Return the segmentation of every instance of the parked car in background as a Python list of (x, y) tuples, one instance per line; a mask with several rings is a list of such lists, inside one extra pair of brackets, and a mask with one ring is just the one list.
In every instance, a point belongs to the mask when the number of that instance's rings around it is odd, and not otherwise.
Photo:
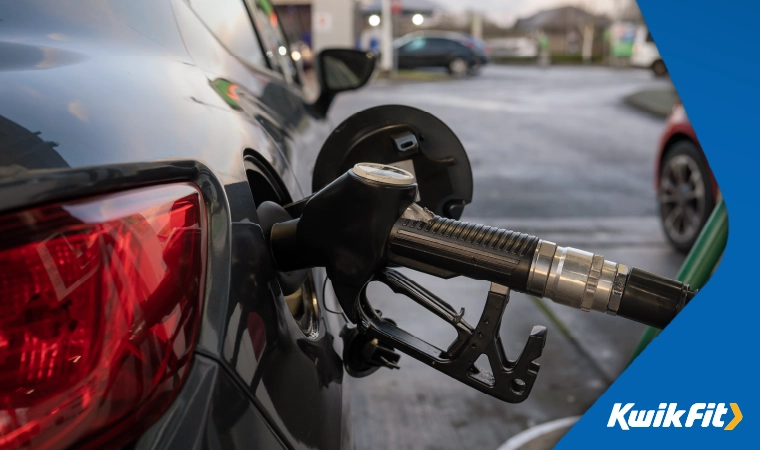
[(688, 252), (693, 245), (715, 206), (719, 195), (719, 190), (715, 179), (682, 104), (678, 102), (674, 107), (667, 121), (666, 127), (660, 141), (655, 178), (661, 220), (665, 234), (675, 248), (684, 253)]
[(483, 40), (467, 34), (462, 34), (461, 38), (464, 44), (469, 47), (473, 48), (473, 46), (485, 56), (486, 62), (489, 61), (492, 53), (492, 49), (489, 43)]
[(658, 76), (665, 76), (668, 72), (667, 68), (647, 27), (642, 25), (637, 28), (634, 38), (633, 51), (630, 61), (632, 66), (637, 67), (649, 68)]
[(481, 67), (488, 63), (490, 49), (484, 41), (465, 34), (450, 32), (432, 32), (428, 31), (409, 34), (397, 39), (394, 43), (394, 51), (396, 55), (399, 69), (412, 69), (432, 67), (446, 68), (451, 75), (458, 78), (468, 75), (476, 75)]

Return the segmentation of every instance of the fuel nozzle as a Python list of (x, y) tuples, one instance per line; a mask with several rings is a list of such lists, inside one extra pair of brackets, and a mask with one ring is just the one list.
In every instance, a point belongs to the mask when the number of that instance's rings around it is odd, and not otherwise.
[(362, 162), (307, 199), (300, 209), (299, 218), (273, 224), (265, 233), (269, 236), (271, 253), (278, 270), (286, 272), (315, 267), (325, 267), (337, 297), (347, 317), (354, 323), (357, 318), (357, 300), (360, 292), (382, 266), (388, 236), (395, 222), (414, 200), (417, 194), (417, 186), (413, 175), (396, 167)]
[[(667, 325), (694, 295), (688, 285), (635, 268), (605, 260), (603, 256), (557, 245), (528, 234), (438, 216), (414, 203), (418, 188), (411, 173), (390, 166), (360, 163), (297, 207), (290, 205), (296, 218), (272, 224), (265, 233), (269, 238), (273, 260), (280, 271), (288, 271), (324, 266), (346, 317), (354, 324), (344, 330), (344, 360), (347, 369), (353, 376), (364, 376), (382, 367), (397, 368), (398, 350), (472, 387), (502, 400), (515, 403), (525, 400), (530, 392), (540, 367), (536, 360), (540, 357), (548, 331), (539, 325), (533, 328), (520, 355), (515, 359), (508, 359), (499, 336), (502, 318), (512, 290), (548, 298), (560, 304), (586, 311), (593, 310), (623, 317), (661, 328)], [(457, 339), (444, 349), (436, 347), (403, 330), (372, 307), (365, 288), (372, 280), (380, 282), (424, 307), (457, 330)], [(403, 266), (444, 278), (462, 276), (491, 282), (485, 306), (477, 323), (469, 324), (464, 318), (464, 309), (459, 311), (417, 283), (387, 266)], [(476, 362), (482, 354), (487, 354), (490, 368), (478, 367)]]
[(438, 216), (414, 203), (418, 188), (413, 175), (396, 167), (362, 162), (308, 199), (298, 218), (273, 225), (269, 234), (273, 258), (281, 272), (324, 266), (344, 311), (353, 323), (357, 320), (358, 295), (376, 273), (389, 263), (421, 271), (443, 278), (458, 276), (490, 281), (517, 291), (551, 299), (557, 303), (586, 311), (592, 310), (619, 316), (659, 328), (665, 327), (695, 294), (686, 284), (635, 268), (605, 260), (603, 256), (553, 243), (528, 234)]
[(659, 328), (665, 327), (695, 294), (688, 286), (678, 281), (607, 260), (601, 255), (555, 244), (527, 234), (479, 224), (473, 224), (434, 216), (413, 203), (396, 223), (389, 238), (389, 261), (446, 278), (458, 275), (495, 282), (519, 291), (546, 298), (563, 305), (585, 311), (597, 311), (626, 318)]

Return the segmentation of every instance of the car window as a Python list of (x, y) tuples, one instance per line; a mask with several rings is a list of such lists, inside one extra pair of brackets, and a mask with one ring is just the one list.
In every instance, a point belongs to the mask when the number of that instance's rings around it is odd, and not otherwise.
[(475, 42), (471, 41), (467, 41), (461, 40), (463, 41), (450, 41), (449, 50), (454, 51), (458, 51), (467, 53), (474, 52), (483, 52), (483, 50), (479, 48)]
[(190, 0), (191, 6), (209, 29), (228, 50), (233, 55), (254, 66), (267, 67), (267, 62), (245, 6), (242, 0)]
[(270, 67), (274, 70), (281, 73), (289, 81), (294, 81), (295, 67), (291, 58), (289, 46), (285, 34), (281, 28), (277, 14), (273, 6), (269, 0), (245, 0), (249, 7), (261, 40), (265, 55)]
[(437, 51), (439, 52), (444, 51), (448, 51), (453, 50), (457, 48), (457, 44), (453, 41), (446, 39), (436, 38), (428, 39), (428, 43), (427, 46), (429, 51)]
[(421, 51), (426, 48), (426, 43), (427, 39), (423, 38), (418, 38), (411, 41), (403, 46), (403, 50), (407, 52), (416, 52)]
[(468, 49), (475, 46), (471, 42), (470, 45), (465, 41), (461, 41), (449, 40), (446, 44), (446, 48), (449, 50), (457, 50)]

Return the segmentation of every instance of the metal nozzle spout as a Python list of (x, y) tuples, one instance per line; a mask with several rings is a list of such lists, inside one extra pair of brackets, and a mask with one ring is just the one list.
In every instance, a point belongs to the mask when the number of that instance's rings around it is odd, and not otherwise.
[(559, 304), (586, 311), (594, 310), (616, 315), (622, 293), (629, 270), (627, 266), (606, 260), (600, 255), (568, 247), (561, 247), (552, 242), (542, 240), (536, 249), (526, 291), (531, 294), (550, 299)]

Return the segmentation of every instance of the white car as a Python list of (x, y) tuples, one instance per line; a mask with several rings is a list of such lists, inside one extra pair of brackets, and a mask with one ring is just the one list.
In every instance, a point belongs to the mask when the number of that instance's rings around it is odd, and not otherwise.
[(657, 76), (662, 76), (667, 75), (668, 71), (649, 31), (646, 26), (641, 26), (637, 28), (634, 39), (633, 52), (630, 61), (632, 66), (639, 67), (651, 68)]

